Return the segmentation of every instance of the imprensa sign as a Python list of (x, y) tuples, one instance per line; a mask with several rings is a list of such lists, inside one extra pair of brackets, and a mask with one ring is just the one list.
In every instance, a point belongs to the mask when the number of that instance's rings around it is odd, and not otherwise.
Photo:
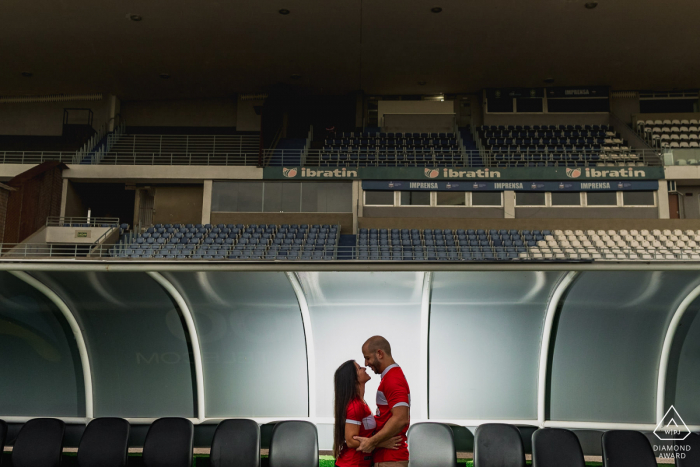
[(663, 167), (575, 167), (509, 168), (441, 168), (413, 167), (265, 167), (263, 171), (263, 179), (327, 180), (349, 179), (370, 180), (472, 180), (479, 179), (498, 180), (620, 180), (658, 180), (664, 178)]
[(620, 180), (598, 181), (558, 181), (506, 181), (502, 182), (480, 181), (467, 182), (457, 181), (385, 181), (363, 180), (362, 185), (363, 190), (395, 191), (522, 191), (556, 192), (561, 191), (577, 192), (582, 191), (658, 191), (658, 181), (626, 181)]

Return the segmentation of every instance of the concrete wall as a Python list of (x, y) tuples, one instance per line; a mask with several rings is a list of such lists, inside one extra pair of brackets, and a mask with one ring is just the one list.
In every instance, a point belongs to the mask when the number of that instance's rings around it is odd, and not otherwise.
[(645, 229), (649, 230), (658, 229), (679, 229), (683, 230), (690, 229), (696, 230), (700, 229), (700, 219), (548, 219), (485, 219), (425, 218), (376, 218), (360, 217), (358, 220), (359, 228), (382, 228), (453, 229), (525, 229), (532, 230), (536, 229), (585, 230), (596, 230)]
[(455, 114), (454, 101), (430, 101), (426, 100), (406, 101), (380, 100), (378, 103), (378, 124), (380, 127), (384, 126), (384, 114)]
[(363, 206), (363, 217), (368, 218), (372, 217), (397, 218), (411, 217), (414, 218), (475, 218), (504, 218), (503, 207), (481, 207), (477, 208), (473, 207), (419, 207), (415, 206), (387, 207)]
[(109, 96), (105, 96), (101, 101), (80, 101), (33, 103), (6, 103), (0, 104), (0, 135), (62, 136), (63, 126), (63, 112), (65, 108), (89, 108), (94, 112), (93, 128), (98, 129), (110, 118), (110, 101)]
[(67, 184), (64, 203), (65, 205), (64, 217), (87, 217), (87, 208), (84, 204), (81, 198), (77, 192), (74, 185), (68, 179), (63, 182)]
[(121, 103), (121, 114), (128, 126), (159, 126), (222, 127), (236, 127), (237, 119), (237, 103), (235, 98), (222, 98), (220, 99), (163, 100), (133, 101), (125, 101)]
[[(50, 243), (91, 244), (95, 242), (111, 228), (105, 227), (75, 228), (69, 227), (46, 227), (45, 238), (45, 242)], [(86, 236), (79, 236), (78, 232), (86, 234)]]
[(264, 100), (241, 100), (239, 95), (237, 103), (237, 108), (236, 127), (238, 131), (261, 131), (261, 116), (256, 114), (254, 107), (263, 105)]
[(201, 222), (202, 218), (203, 185), (196, 185), (192, 186), (159, 186), (155, 188), (154, 206), (153, 215), (153, 223), (158, 224), (189, 223), (196, 224)]
[(639, 96), (633, 97), (610, 97), (610, 107), (611, 113), (615, 114), (619, 118), (626, 124), (632, 124), (634, 115), (640, 113), (640, 105)]
[(678, 186), (677, 191), (683, 195), (679, 197), (679, 202), (681, 205), (681, 215), (686, 219), (700, 219), (700, 186)]
[(353, 228), (353, 213), (255, 213), (221, 212), (211, 212), (211, 224), (239, 224), (318, 224), (341, 225), (341, 234), (352, 234)]

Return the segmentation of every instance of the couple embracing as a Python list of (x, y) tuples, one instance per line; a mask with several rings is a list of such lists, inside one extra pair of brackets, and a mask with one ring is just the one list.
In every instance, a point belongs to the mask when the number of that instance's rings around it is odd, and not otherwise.
[(346, 361), (336, 370), (334, 378), (335, 398), (334, 455), (337, 467), (369, 467), (373, 464), (377, 467), (407, 467), (409, 458), (406, 435), (410, 421), (410, 390), (403, 372), (393, 359), (389, 342), (381, 336), (374, 336), (367, 340), (362, 347), (365, 364), (382, 377), (376, 396), (377, 413), (373, 415), (364, 400), (365, 383), (371, 379), (364, 366), (360, 366), (353, 360)]

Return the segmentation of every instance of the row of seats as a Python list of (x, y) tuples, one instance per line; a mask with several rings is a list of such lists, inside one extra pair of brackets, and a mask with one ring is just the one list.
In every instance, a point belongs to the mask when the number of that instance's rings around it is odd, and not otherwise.
[(637, 123), (637, 132), (651, 145), (657, 147), (680, 148), (696, 148), (700, 147), (700, 124), (697, 119), (683, 120), (676, 119), (672, 120), (666, 120), (639, 120)]
[(165, 225), (157, 224), (129, 241), (131, 243), (121, 243), (110, 249), (110, 255), (122, 258), (190, 259), (269, 259), (333, 259), (340, 234), (340, 226), (284, 224), (280, 225), (266, 224), (257, 225), (229, 224), (219, 224), (215, 226), (209, 224)]
[(367, 132), (336, 132), (332, 138), (327, 138), (327, 140), (334, 139), (334, 140), (341, 139), (394, 139), (437, 139), (454, 138), (454, 133), (436, 132)]
[[(77, 453), (78, 464), (82, 467), (127, 467), (130, 424), (121, 418), (97, 418), (88, 424), (82, 436)], [(192, 467), (194, 428), (189, 420), (182, 418), (160, 418), (149, 427), (144, 444), (142, 458), (145, 467)], [(213, 436), (209, 461), (213, 467), (259, 467), (261, 439), (259, 426), (255, 421), (244, 419), (229, 419), (219, 423)], [(46, 418), (29, 420), (21, 429), (13, 445), (12, 462), (15, 467), (60, 467), (65, 425), (61, 420)], [(317, 467), (319, 462), (317, 429), (312, 423), (304, 421), (286, 421), (275, 424), (270, 440), (269, 467)], [(522, 436), (517, 427), (507, 424), (490, 423), (479, 425), (474, 436), (474, 467), (526, 467), (526, 461)], [(448, 425), (430, 422), (413, 424), (408, 431), (409, 467), (458, 467), (453, 433)], [(532, 436), (532, 466), (537, 467), (586, 467), (584, 455), (578, 438), (572, 431), (554, 428), (537, 429)], [(624, 430), (611, 430), (600, 436), (605, 467), (656, 467), (656, 458), (648, 439), (640, 432)], [(696, 467), (700, 465), (700, 435), (690, 434), (682, 443), (690, 446), (683, 457), (676, 458), (676, 467)], [(0, 445), (4, 445), (8, 425), (0, 420)]]
[(608, 125), (604, 124), (598, 125), (581, 125), (561, 124), (559, 125), (483, 125), (477, 128), (477, 132), (482, 133), (489, 131), (560, 131), (580, 131), (584, 130), (589, 132), (594, 131), (607, 131), (611, 129)]

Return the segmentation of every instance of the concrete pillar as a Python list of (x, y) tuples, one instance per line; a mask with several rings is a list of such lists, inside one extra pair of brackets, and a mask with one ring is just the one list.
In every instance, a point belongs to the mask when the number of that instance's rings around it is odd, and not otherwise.
[(361, 181), (354, 179), (352, 187), (352, 202), (353, 224), (353, 230), (352, 234), (357, 234), (358, 230), (358, 217), (362, 217), (362, 208), (361, 195), (362, 197)]
[(59, 216), (62, 218), (65, 217), (67, 198), (68, 192), (68, 188), (69, 180), (64, 178), (63, 180), (62, 187), (61, 201), (60, 212)]
[(204, 180), (203, 198), (202, 211), (202, 224), (209, 224), (211, 221), (212, 189), (213, 187), (213, 180)]
[(669, 201), (668, 194), (668, 184), (666, 180), (659, 180), (659, 188), (657, 193), (658, 211), (658, 219), (669, 219), (670, 217)]
[(504, 191), (503, 194), (504, 218), (515, 218), (515, 191)]

